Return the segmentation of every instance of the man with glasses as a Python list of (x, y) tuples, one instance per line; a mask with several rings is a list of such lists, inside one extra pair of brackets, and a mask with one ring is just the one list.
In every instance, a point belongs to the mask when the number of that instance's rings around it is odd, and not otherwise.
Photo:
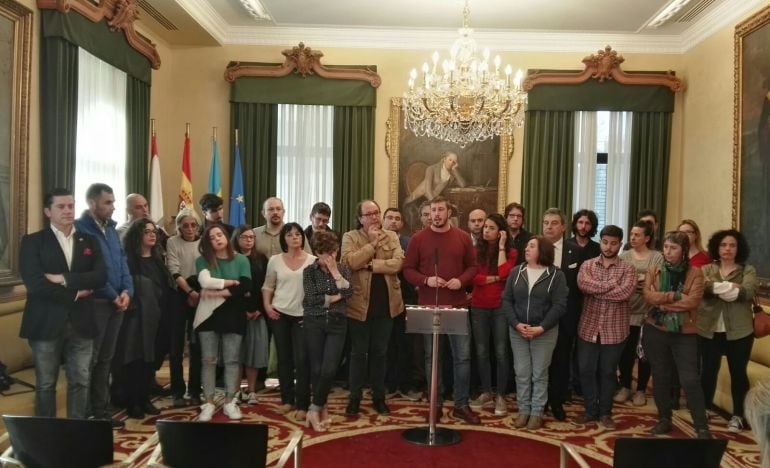
[(357, 229), (344, 233), (341, 249), (342, 261), (351, 271), (351, 283), (354, 291), (347, 303), (348, 326), (351, 342), (350, 365), (350, 393), (348, 405), (345, 412), (349, 416), (357, 416), (359, 412), (363, 386), (367, 377), (371, 386), (374, 411), (380, 414), (389, 414), (389, 409), (385, 402), (386, 355), (394, 318), (405, 311), (398, 274), (401, 270), (404, 255), (397, 234), (392, 231), (382, 229), (380, 207), (372, 200), (362, 200), (357, 207)]
[(517, 252), (517, 264), (524, 262), (524, 250), (528, 242), (533, 235), (523, 228), (524, 222), (525, 210), (524, 206), (516, 202), (512, 202), (505, 207), (504, 214), (505, 219), (508, 226), (508, 235), (512, 240)]

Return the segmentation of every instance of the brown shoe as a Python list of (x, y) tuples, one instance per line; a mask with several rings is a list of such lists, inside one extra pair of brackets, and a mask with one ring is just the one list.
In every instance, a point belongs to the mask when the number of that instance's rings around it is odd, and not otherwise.
[(597, 418), (586, 415), (588, 414), (583, 413), (572, 420), (570, 422), (574, 425), (579, 426), (596, 423), (598, 420)]
[(452, 416), (456, 418), (461, 419), (467, 423), (472, 424), (480, 424), (480, 420), (478, 416), (474, 414), (469, 406), (463, 406), (465, 407), (455, 408), (452, 413)]
[(540, 429), (543, 425), (543, 420), (542, 416), (538, 416), (534, 415), (530, 417), (526, 427), (529, 430), (536, 430)]
[(528, 422), (530, 415), (526, 414), (519, 413), (513, 425), (514, 427), (519, 429), (525, 427), (528, 423)]
[(599, 420), (599, 424), (608, 430), (615, 430), (617, 426), (613, 419), (610, 415), (604, 415), (606, 416), (601, 416)]

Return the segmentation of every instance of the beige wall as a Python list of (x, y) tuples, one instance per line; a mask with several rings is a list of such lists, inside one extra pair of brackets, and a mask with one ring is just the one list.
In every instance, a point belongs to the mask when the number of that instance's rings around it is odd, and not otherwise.
[[(229, 85), (223, 79), (224, 68), (231, 61), (281, 62), (283, 47), (226, 46), (205, 48), (171, 48), (171, 64), (163, 57), (164, 63), (160, 73), (171, 77), (166, 89), (159, 93), (156, 89), (158, 82), (153, 76), (152, 115), (163, 122), (164, 134), (159, 145), (164, 176), (164, 192), (166, 212), (170, 213), (176, 200), (181, 160), (182, 135), (185, 122), (191, 122), (194, 194), (198, 197), (206, 188), (211, 150), (211, 127), (218, 126), (223, 174), (229, 174), (228, 144), (229, 126)], [(389, 116), (390, 99), (401, 95), (405, 89), (409, 71), (429, 59), (430, 51), (395, 51), (391, 50), (324, 48), (323, 63), (337, 65), (360, 64), (376, 64), (383, 82), (377, 93), (375, 148), (375, 199), (382, 205), (388, 204), (389, 182), (389, 161), (385, 151), (386, 122)], [(581, 54), (508, 53), (502, 55), (503, 63), (509, 63), (515, 68), (533, 68), (582, 69)], [(626, 69), (677, 70), (681, 69), (682, 57), (677, 55), (652, 55), (630, 54), (626, 56)], [(518, 200), (521, 187), (522, 129), (515, 133), (515, 150), (510, 164), (508, 200)], [(681, 146), (678, 142), (682, 127), (681, 112), (676, 112), (674, 120), (674, 144), (672, 152), (672, 174), (677, 178), (681, 155)], [(681, 110), (682, 103), (679, 97), (676, 102), (677, 111)], [(674, 189), (672, 196), (678, 196), (678, 191)], [(226, 193), (230, 183), (224, 185)]]
[[(676, 97), (673, 129), (668, 214), (665, 225), (671, 229), (683, 217), (692, 217), (700, 222), (705, 234), (730, 223), (732, 159), (733, 28), (728, 26), (684, 55), (624, 54), (626, 70), (673, 70), (686, 81), (686, 90)], [(140, 31), (156, 43), (162, 59), (161, 70), (154, 71), (151, 99), (151, 117), (157, 120), (158, 143), (164, 186), (165, 214), (170, 217), (175, 211), (180, 180), (181, 155), (185, 123), (191, 123), (193, 184), (196, 198), (205, 191), (211, 152), (211, 127), (218, 127), (225, 196), (229, 189), (229, 85), (223, 80), (223, 71), (230, 60), (280, 62), (282, 47), (233, 46), (189, 48), (171, 47), (140, 27)], [(388, 203), (389, 183), (389, 164), (384, 145), (390, 98), (402, 95), (409, 71), (429, 58), (430, 51), (323, 48), (323, 63), (340, 65), (351, 64), (375, 64), (384, 81), (378, 92), (375, 149), (375, 198), (383, 205)], [(29, 175), (29, 230), (41, 227), (39, 99), (39, 15), (34, 0), (21, 0), (22, 4), (36, 11), (33, 43)], [(536, 68), (580, 69), (582, 56), (586, 54), (563, 53), (502, 53), (503, 62), (522, 69)], [(510, 164), (508, 200), (518, 200), (521, 186), (521, 129), (515, 134), (515, 151)], [(597, 43), (596, 50), (605, 45)]]

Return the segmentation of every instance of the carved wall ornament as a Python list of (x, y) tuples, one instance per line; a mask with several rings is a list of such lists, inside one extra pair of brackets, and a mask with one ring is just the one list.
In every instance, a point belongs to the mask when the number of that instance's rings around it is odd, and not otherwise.
[(241, 77), (285, 77), (292, 73), (299, 73), (304, 77), (315, 74), (325, 79), (354, 80), (366, 81), (374, 88), (380, 87), (382, 80), (380, 75), (369, 69), (339, 68), (330, 68), (321, 64), (320, 60), (323, 55), (321, 51), (311, 49), (300, 42), (298, 46), (283, 50), (282, 55), (286, 56), (282, 65), (254, 64), (238, 62), (231, 62), (227, 67), (224, 74), (224, 79), (230, 83)]
[(93, 22), (98, 22), (105, 18), (111, 31), (122, 30), (130, 46), (148, 59), (153, 69), (160, 69), (161, 60), (156, 48), (152, 42), (137, 33), (134, 27), (134, 22), (138, 19), (139, 11), (138, 0), (37, 0), (37, 7), (42, 10), (55, 10), (65, 14), (74, 11)]
[(523, 82), (523, 89), (528, 92), (538, 85), (543, 84), (581, 84), (590, 79), (595, 79), (601, 82), (612, 79), (623, 85), (654, 85), (667, 87), (674, 92), (682, 91), (684, 87), (683, 81), (670, 70), (665, 73), (626, 73), (619, 66), (626, 60), (608, 45), (604, 49), (582, 59), (585, 66), (584, 70), (580, 72), (538, 72), (528, 75)]

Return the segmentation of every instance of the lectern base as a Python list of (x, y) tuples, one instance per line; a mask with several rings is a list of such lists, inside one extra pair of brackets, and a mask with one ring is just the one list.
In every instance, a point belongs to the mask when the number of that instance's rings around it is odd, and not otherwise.
[(435, 446), (443, 446), (455, 444), (461, 441), (461, 436), (459, 432), (451, 429), (436, 427), (434, 434), (434, 439), (430, 441), (430, 431), (428, 427), (406, 429), (402, 434), (402, 437), (409, 442), (420, 445)]

